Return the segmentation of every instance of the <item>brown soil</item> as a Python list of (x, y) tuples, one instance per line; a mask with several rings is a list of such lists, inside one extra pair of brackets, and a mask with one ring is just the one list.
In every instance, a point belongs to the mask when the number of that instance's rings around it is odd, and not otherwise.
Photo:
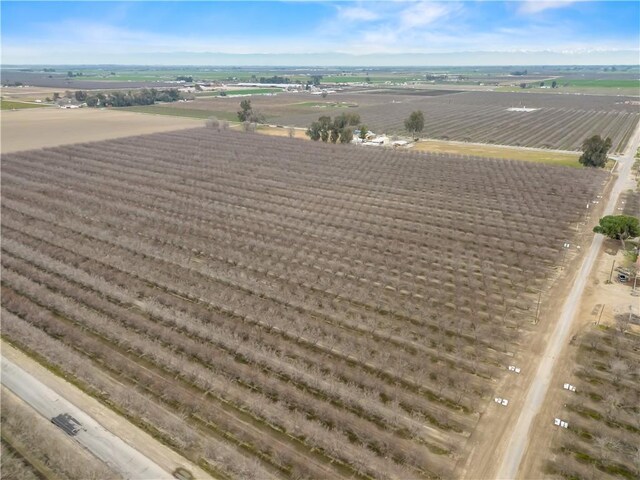
[(1, 133), (0, 140), (1, 153), (5, 153), (91, 141), (95, 141), (202, 126), (204, 121), (182, 117), (138, 114), (138, 113), (89, 108), (73, 109), (45, 108), (13, 111), (3, 111), (0, 120)]

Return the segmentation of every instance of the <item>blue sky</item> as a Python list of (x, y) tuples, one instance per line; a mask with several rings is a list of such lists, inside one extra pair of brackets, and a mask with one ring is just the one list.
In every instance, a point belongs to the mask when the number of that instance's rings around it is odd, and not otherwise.
[(388, 54), (467, 52), (511, 52), (542, 51), (561, 52), (565, 54), (610, 51), (631, 50), (632, 62), (637, 63), (637, 53), (640, 49), (640, 1), (561, 1), (543, 0), (510, 2), (492, 1), (360, 1), (160, 2), (14, 2), (2, 0), (1, 7), (2, 64), (54, 63), (131, 63), (144, 58), (148, 64), (160, 64), (182, 52), (197, 54), (216, 52), (232, 54), (307, 54), (313, 53)]

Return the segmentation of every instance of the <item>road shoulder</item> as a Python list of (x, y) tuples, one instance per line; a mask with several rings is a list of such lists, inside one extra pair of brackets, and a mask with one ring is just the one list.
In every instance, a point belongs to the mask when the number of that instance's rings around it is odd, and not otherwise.
[(179, 467), (185, 468), (197, 478), (210, 479), (210, 476), (194, 464), (161, 443), (128, 421), (62, 378), (56, 376), (44, 367), (8, 343), (3, 341), (1, 345), (2, 356), (14, 363), (45, 385), (92, 417), (106, 429), (134, 448), (168, 472), (172, 472)]

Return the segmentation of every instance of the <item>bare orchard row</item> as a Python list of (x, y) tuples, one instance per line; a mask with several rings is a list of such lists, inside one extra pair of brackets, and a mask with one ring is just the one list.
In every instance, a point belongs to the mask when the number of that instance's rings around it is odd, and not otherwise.
[[(460, 92), (435, 97), (362, 93), (339, 93), (316, 102), (303, 101), (309, 97), (285, 95), (252, 99), (253, 108), (265, 115), (269, 123), (307, 127), (321, 115), (336, 116), (346, 112), (359, 114), (361, 121), (376, 133), (405, 134), (404, 122), (414, 110), (424, 111), (425, 123), (421, 136), (446, 140), (570, 150), (579, 150), (584, 139), (594, 135), (612, 138), (612, 151), (623, 151), (640, 118), (640, 106), (636, 97), (509, 93), (485, 92)], [(238, 109), (238, 99), (214, 99), (183, 103), (177, 109), (223, 111), (235, 114)]]
[[(478, 419), (521, 341), (532, 331), (538, 289), (548, 286), (561, 255), (561, 247), (606, 179), (602, 172), (564, 170), (517, 162), (362, 150), (226, 131), (196, 130), (21, 153), (2, 157), (2, 284), (7, 338), (25, 349), (41, 348), (44, 359), (95, 392), (109, 389), (77, 369), (78, 357), (119, 384), (136, 387), (135, 399), (114, 393), (108, 403), (213, 473), (222, 477), (429, 478), (450, 476)], [(173, 441), (160, 412), (170, 412), (181, 423)], [(150, 416), (142, 415), (139, 406), (147, 401), (156, 408)]]
[(558, 432), (553, 443), (555, 454), (546, 467), (548, 471), (566, 478), (594, 476), (601, 478), (619, 478), (634, 479), (640, 477), (640, 373), (637, 367), (640, 361), (640, 337), (629, 322), (629, 315), (625, 313), (619, 315), (616, 325), (588, 331), (581, 340), (578, 352), (578, 365), (574, 372), (576, 392), (567, 391), (562, 416), (568, 420), (569, 428)]

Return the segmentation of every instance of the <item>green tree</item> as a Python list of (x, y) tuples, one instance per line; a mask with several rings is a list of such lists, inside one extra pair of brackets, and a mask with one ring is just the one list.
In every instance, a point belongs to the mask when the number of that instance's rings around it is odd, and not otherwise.
[(421, 133), (424, 128), (424, 116), (422, 111), (413, 111), (404, 124), (406, 129), (412, 136), (416, 140), (418, 140), (418, 134)]
[(332, 121), (331, 116), (321, 116), (318, 120), (313, 122), (308, 128), (305, 133), (311, 140), (316, 141), (322, 140), (324, 142), (339, 143), (349, 143), (353, 138), (353, 133), (349, 126), (350, 121), (353, 121), (352, 114), (343, 114), (338, 116)]
[(365, 125), (361, 125), (359, 128), (360, 132), (359, 134), (359, 138), (363, 141), (365, 140), (368, 133), (368, 127)]
[(557, 88), (557, 82), (558, 81), (554, 80), (553, 79), (551, 87), (554, 89)]
[(330, 142), (335, 144), (340, 139), (341, 133), (341, 129), (336, 122), (332, 122), (329, 129), (330, 136), (329, 138)]
[(54, 92), (53, 95), (53, 100), (56, 101), (59, 99), (60, 99), (60, 94), (58, 92)]
[(344, 144), (349, 143), (353, 140), (353, 132), (351, 128), (346, 127), (341, 130), (339, 142)]
[(607, 154), (612, 145), (611, 139), (607, 138), (603, 140), (599, 135), (594, 135), (584, 141), (582, 147), (583, 153), (579, 159), (580, 164), (590, 167), (604, 167), (607, 160)]
[(318, 120), (320, 124), (320, 130), (321, 140), (326, 143), (330, 137), (330, 133), (332, 125), (331, 118), (330, 116), (321, 116)]
[(251, 103), (251, 101), (247, 99), (241, 101), (240, 106), (241, 110), (237, 112), (238, 119), (242, 122), (249, 121), (253, 113)]
[(87, 97), (87, 92), (83, 91), (76, 91), (74, 95), (75, 95), (75, 97), (78, 102), (82, 102), (86, 101)]
[(625, 239), (634, 238), (640, 236), (640, 222), (638, 218), (632, 216), (622, 215), (609, 215), (599, 219), (599, 225), (594, 227), (593, 231), (604, 235), (612, 239), (617, 239), (621, 241), (622, 248), (625, 249)]
[(355, 113), (343, 113), (334, 118), (334, 123), (341, 129), (348, 126), (357, 126), (360, 122), (360, 118), (359, 114)]
[(242, 100), (240, 104), (241, 110), (237, 112), (238, 117), (241, 122), (260, 123), (264, 123), (265, 119), (263, 115), (253, 109), (251, 105), (251, 101), (247, 99), (246, 100)]
[(321, 138), (321, 128), (320, 122), (316, 121), (314, 121), (308, 128), (305, 133), (311, 140), (315, 141), (319, 141)]

